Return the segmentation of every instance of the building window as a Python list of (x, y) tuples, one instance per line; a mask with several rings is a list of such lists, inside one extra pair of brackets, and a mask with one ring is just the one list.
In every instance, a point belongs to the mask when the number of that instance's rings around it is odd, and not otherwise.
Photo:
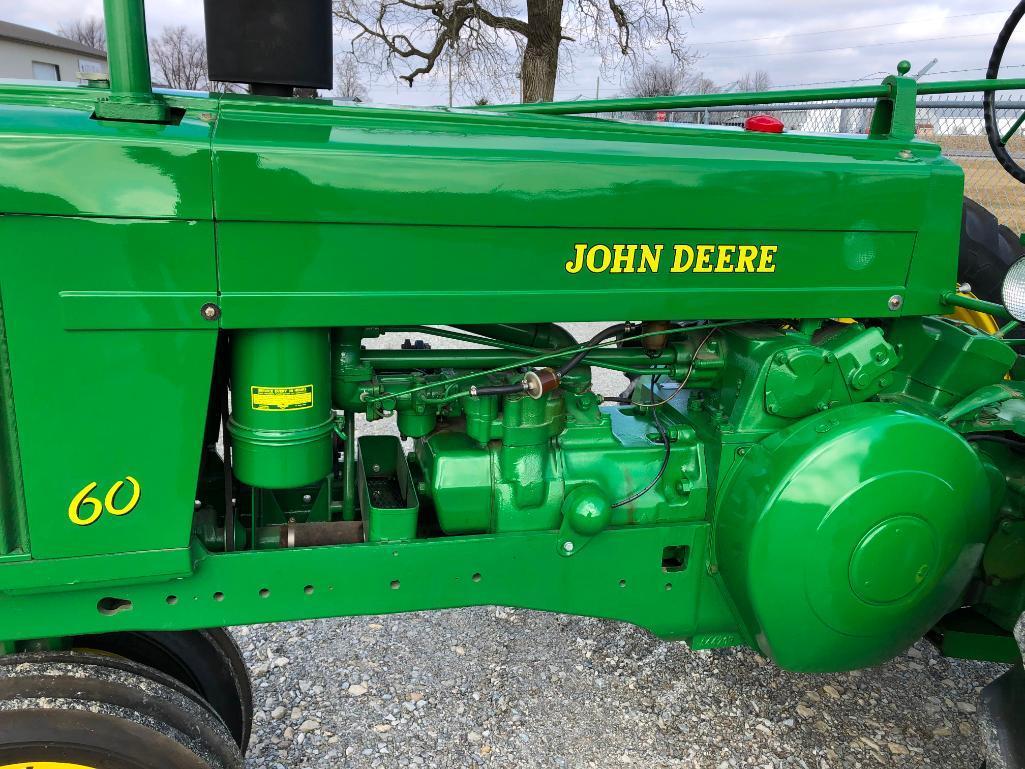
[(96, 60), (80, 59), (79, 62), (79, 72), (86, 73), (102, 73), (105, 71), (102, 63)]
[(33, 79), (49, 81), (60, 81), (60, 70), (58, 65), (50, 63), (32, 61)]

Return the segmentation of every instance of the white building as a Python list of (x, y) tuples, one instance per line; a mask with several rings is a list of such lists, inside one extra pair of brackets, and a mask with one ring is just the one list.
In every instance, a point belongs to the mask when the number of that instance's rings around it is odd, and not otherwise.
[(79, 72), (107, 72), (107, 53), (50, 33), (0, 20), (0, 79), (14, 79), (77, 82)]

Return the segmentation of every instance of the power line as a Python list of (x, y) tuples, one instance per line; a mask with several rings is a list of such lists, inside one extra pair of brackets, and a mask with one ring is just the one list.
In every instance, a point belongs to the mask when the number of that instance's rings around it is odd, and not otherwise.
[(805, 49), (794, 51), (783, 51), (711, 57), (700, 59), (702, 61), (729, 60), (778, 56), (787, 56), (853, 50), (867, 48), (887, 47), (962, 39), (986, 37), (991, 38), (996, 36), (996, 32), (981, 33), (916, 39), (878, 43), (863, 44), (817, 49)]
[[(895, 25), (891, 22), (886, 24), (860, 26), (829, 29), (809, 32), (791, 33), (780, 35), (770, 35), (761, 37), (703, 42), (694, 42), (688, 41), (688, 45), (699, 46), (725, 45), (738, 43), (755, 42), (771, 40), (781, 40), (794, 37), (802, 37), (834, 33), (886, 28), (891, 28)], [(1006, 9), (993, 11), (968, 13), (931, 19), (915, 19), (908, 22), (918, 24), (948, 21), (954, 19), (1002, 14), (1006, 13)]]

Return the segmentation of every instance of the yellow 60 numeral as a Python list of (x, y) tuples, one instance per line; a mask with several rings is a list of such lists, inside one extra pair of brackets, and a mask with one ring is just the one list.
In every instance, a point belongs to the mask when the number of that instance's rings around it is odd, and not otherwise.
[[(106, 494), (102, 502), (97, 498), (90, 495), (99, 484), (91, 482), (75, 495), (68, 508), (68, 517), (73, 524), (81, 526), (87, 526), (98, 520), (105, 508), (108, 513), (117, 516), (124, 515), (132, 511), (139, 502), (141, 491), (138, 481), (133, 476), (126, 476), (124, 481), (118, 481), (112, 485)], [(115, 498), (127, 481), (132, 487), (132, 495), (126, 504), (121, 507), (115, 506)], [(83, 508), (88, 508), (88, 513), (84, 514)]]

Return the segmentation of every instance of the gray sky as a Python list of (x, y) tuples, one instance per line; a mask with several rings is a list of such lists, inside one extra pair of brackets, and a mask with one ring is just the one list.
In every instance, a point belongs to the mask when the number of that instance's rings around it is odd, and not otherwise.
[[(765, 69), (776, 86), (834, 81), (880, 81), (883, 72), (893, 72), (899, 58), (910, 58), (915, 71), (935, 57), (940, 59), (929, 79), (950, 79), (982, 76), (994, 39), (1013, 3), (1008, 0), (951, 0), (936, 2), (845, 0), (781, 0), (761, 4), (748, 0), (704, 0), (705, 10), (693, 17), (689, 42), (700, 57), (693, 69), (724, 85), (737, 80), (746, 70)], [(0, 18), (52, 31), (64, 20), (102, 13), (102, 0), (0, 0)], [(440, 80), (426, 80), (411, 89), (383, 75), (370, 88), (375, 103), (442, 104), (447, 98), (447, 85)], [(185, 24), (202, 33), (202, 0), (147, 0), (148, 20), (151, 34), (168, 24)], [(594, 97), (598, 76), (596, 63), (585, 50), (574, 50), (572, 70), (560, 74), (556, 98)], [(1007, 65), (1025, 64), (1025, 45), (1013, 44), (1004, 60)], [(622, 89), (620, 78), (613, 76), (600, 82), (601, 96), (613, 96)], [(1025, 66), (1005, 69), (1006, 76), (1025, 76)], [(339, 40), (336, 44), (341, 51), (346, 42)], [(953, 69), (969, 71), (945, 74)], [(1025, 28), (1018, 37), (1025, 41)]]

